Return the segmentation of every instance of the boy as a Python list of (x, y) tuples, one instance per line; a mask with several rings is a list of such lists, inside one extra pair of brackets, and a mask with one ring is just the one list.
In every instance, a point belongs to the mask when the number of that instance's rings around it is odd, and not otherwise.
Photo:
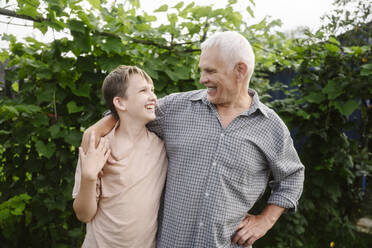
[[(90, 136), (90, 145), (86, 153), (79, 147), (79, 160), (75, 176), (75, 185), (73, 191), (74, 202), (73, 206), (77, 217), (81, 221), (87, 223), (87, 233), (82, 247), (127, 247), (152, 248), (156, 246), (155, 239), (157, 228), (157, 217), (161, 195), (163, 188), (166, 174), (167, 160), (163, 142), (153, 133), (147, 130), (145, 125), (155, 118), (156, 97), (152, 80), (144, 71), (134, 66), (119, 66), (106, 77), (102, 87), (102, 91), (106, 102), (111, 111), (119, 121), (111, 132), (100, 140), (99, 145), (95, 148), (95, 135)], [(102, 169), (103, 177), (97, 177)]]

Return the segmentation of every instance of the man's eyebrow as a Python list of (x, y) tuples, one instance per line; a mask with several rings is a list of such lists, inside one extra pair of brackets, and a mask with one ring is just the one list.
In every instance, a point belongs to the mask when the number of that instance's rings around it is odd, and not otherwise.
[(216, 71), (216, 69), (215, 68), (207, 67), (205, 68), (203, 68), (203, 70), (211, 72), (209, 71)]

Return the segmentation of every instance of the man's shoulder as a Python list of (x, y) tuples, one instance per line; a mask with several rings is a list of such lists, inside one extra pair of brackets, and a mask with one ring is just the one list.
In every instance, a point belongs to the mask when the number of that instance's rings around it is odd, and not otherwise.
[(288, 128), (285, 123), (282, 119), (276, 112), (276, 111), (266, 105), (261, 103), (261, 107), (266, 113), (265, 124), (266, 134), (276, 136), (280, 136), (287, 135), (289, 132)]
[(261, 102), (259, 102), (259, 108), (262, 113), (267, 117), (266, 119), (273, 122), (278, 122), (282, 121), (278, 114), (276, 113), (277, 112), (265, 104)]
[(275, 110), (272, 109), (265, 105), (267, 109), (266, 112), (269, 120), (270, 120), (275, 123), (282, 124), (280, 125), (285, 125), (285, 124), (281, 118), (275, 111)]
[(174, 102), (172, 103), (178, 102), (202, 99), (205, 94), (206, 91), (204, 90), (191, 90), (193, 91), (181, 92), (173, 93), (164, 97), (160, 99), (158, 100), (160, 101), (164, 101), (162, 102), (167, 103)]

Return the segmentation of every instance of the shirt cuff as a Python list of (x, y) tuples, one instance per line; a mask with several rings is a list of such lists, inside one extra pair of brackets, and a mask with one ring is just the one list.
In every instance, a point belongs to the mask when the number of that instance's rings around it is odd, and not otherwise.
[(282, 195), (273, 193), (275, 194), (273, 194), (271, 195), (268, 200), (268, 204), (271, 204), (279, 206), (285, 208), (287, 212), (294, 213), (297, 211), (297, 207), (298, 203)]
[(111, 114), (111, 110), (106, 110), (102, 115), (102, 117), (105, 117)]

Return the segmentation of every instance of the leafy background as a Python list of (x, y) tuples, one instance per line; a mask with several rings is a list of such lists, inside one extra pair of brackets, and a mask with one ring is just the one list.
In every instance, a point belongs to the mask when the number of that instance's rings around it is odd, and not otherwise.
[[(233, 7), (236, 1), (230, 0), (226, 7), (218, 9), (208, 6), (199, 6), (193, 3), (186, 5), (182, 2), (161, 6), (155, 11), (166, 15), (168, 23), (155, 26), (156, 17), (140, 10), (139, 0), (131, 0), (120, 3), (89, 0), (89, 7), (76, 0), (18, 0), (15, 11), (0, 9), (1, 14), (32, 20), (34, 27), (45, 33), (48, 29), (66, 33), (67, 37), (56, 39), (46, 44), (30, 37), (20, 42), (14, 36), (5, 34), (1, 38), (9, 42), (9, 48), (0, 51), (0, 62), (7, 65), (5, 82), (0, 83), (0, 237), (2, 247), (78, 247), (84, 238), (85, 228), (74, 216), (71, 196), (78, 149), (83, 131), (99, 119), (105, 108), (100, 90), (102, 81), (109, 71), (121, 64), (139, 65), (154, 79), (157, 95), (161, 97), (170, 93), (201, 88), (197, 66), (200, 53), (199, 44), (215, 31), (234, 30), (241, 32), (252, 44), (255, 50), (257, 67), (250, 86), (259, 92), (263, 101), (276, 110), (290, 128), (302, 161), (306, 167), (305, 187), (298, 213), (291, 215), (286, 213), (265, 237), (255, 243), (257, 247), (372, 247), (371, 235), (356, 232), (355, 223), (359, 217), (372, 216), (371, 175), (372, 171), (371, 156), (371, 109), (372, 82), (370, 9), (368, 1), (354, 1), (358, 7), (354, 13), (344, 7), (348, 1), (335, 1), (335, 11), (327, 15), (328, 23), (314, 33), (305, 30), (300, 40), (273, 30), (281, 21), (267, 19), (250, 26)], [(247, 1), (246, 11), (252, 16), (253, 1)], [(259, 211), (264, 202), (263, 198), (252, 211)], [(362, 177), (367, 178), (367, 188), (362, 188)]]

